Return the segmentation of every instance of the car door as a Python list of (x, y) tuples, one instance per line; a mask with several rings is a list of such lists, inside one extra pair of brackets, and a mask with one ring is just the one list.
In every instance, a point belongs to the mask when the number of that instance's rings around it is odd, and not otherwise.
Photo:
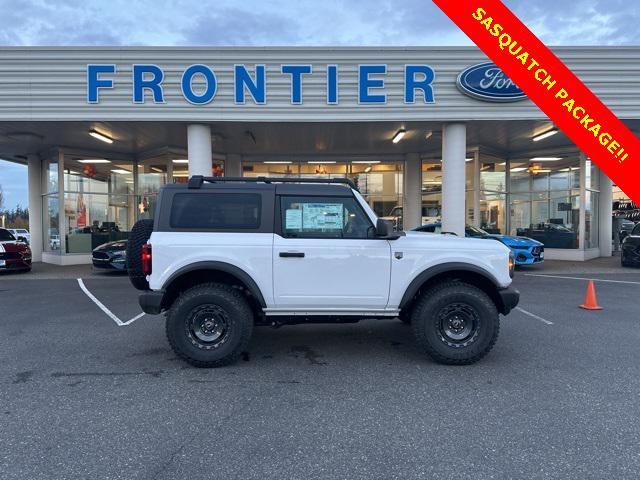
[(343, 309), (355, 309), (368, 310), (385, 308), (388, 302), (391, 261), (391, 250), (389, 241), (375, 238), (375, 229), (370, 220), (354, 197), (340, 197), (286, 196), (279, 196), (278, 207), (279, 225), (274, 236), (273, 272), (274, 280), (274, 298), (277, 308), (338, 310)]

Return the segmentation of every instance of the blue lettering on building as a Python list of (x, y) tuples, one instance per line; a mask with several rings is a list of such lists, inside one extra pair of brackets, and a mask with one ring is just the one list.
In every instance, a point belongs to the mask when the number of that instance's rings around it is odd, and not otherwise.
[[(181, 84), (182, 92), (186, 100), (193, 104), (198, 105), (206, 104), (212, 101), (217, 91), (217, 82), (215, 74), (208, 66), (200, 64), (190, 66), (186, 69), (182, 77)], [(203, 76), (206, 85), (203, 92), (195, 92), (193, 88), (193, 78), (197, 75)]]
[[(341, 100), (356, 102), (361, 106), (386, 104), (388, 92), (395, 98), (402, 96), (405, 104), (435, 104), (435, 71), (430, 65), (404, 65), (403, 72), (393, 69), (389, 71), (386, 64), (362, 64), (351, 68), (350, 75), (357, 74), (356, 88), (341, 88), (340, 82), (342, 69), (336, 64), (328, 64), (325, 71), (315, 72), (311, 64), (281, 64), (278, 71), (269, 70), (269, 78), (266, 65), (253, 65), (235, 64), (232, 69), (233, 79), (232, 84), (221, 85), (225, 88), (224, 98), (230, 95), (235, 103), (240, 105), (250, 102), (264, 106), (267, 102), (267, 80), (280, 75), (279, 83), (286, 79), (290, 82), (290, 101), (294, 106), (303, 104), (305, 87), (313, 86), (316, 96), (320, 81), (325, 81), (326, 105), (338, 105)], [(203, 105), (213, 102), (220, 87), (213, 65), (195, 64), (186, 67), (181, 76), (180, 85), (182, 95), (187, 102), (196, 105)], [(165, 71), (159, 66), (151, 64), (133, 64), (130, 69), (132, 100), (134, 104), (155, 103), (165, 103)], [(89, 64), (86, 71), (87, 91), (87, 103), (99, 103), (102, 98), (110, 96), (107, 90), (119, 87), (123, 81), (122, 76), (130, 73), (127, 68), (119, 69), (113, 64)], [(393, 81), (386, 85), (387, 78), (402, 75), (404, 83), (398, 92), (398, 81)], [(494, 77), (494, 86), (500, 86), (503, 79)]]
[(282, 74), (289, 74), (291, 77), (291, 104), (302, 104), (302, 74), (312, 74), (312, 65), (282, 65), (281, 70)]
[(235, 65), (234, 69), (235, 87), (235, 102), (238, 104), (245, 104), (245, 89), (249, 92), (256, 104), (266, 104), (266, 74), (264, 65), (255, 65), (255, 80), (244, 65)]
[[(371, 89), (380, 89), (384, 88), (384, 79), (379, 76), (385, 75), (387, 70), (387, 65), (359, 65), (358, 96), (358, 102), (361, 104), (366, 104), (370, 103), (375, 104), (382, 104), (386, 103), (386, 93), (372, 93)], [(374, 74), (377, 77), (371, 78)]]
[(97, 65), (91, 64), (87, 66), (87, 103), (99, 103), (99, 90), (102, 88), (113, 88), (113, 78), (102, 78), (101, 74), (115, 74), (116, 70), (116, 66), (112, 64), (105, 64)]
[(133, 103), (144, 103), (144, 94), (146, 89), (152, 92), (154, 103), (164, 103), (164, 94), (161, 84), (164, 78), (164, 71), (155, 65), (133, 65)]
[(421, 90), (424, 102), (425, 103), (435, 103), (433, 87), (433, 83), (435, 79), (435, 72), (429, 65), (405, 65), (405, 92), (404, 99), (405, 103), (415, 103), (415, 96), (416, 90)]

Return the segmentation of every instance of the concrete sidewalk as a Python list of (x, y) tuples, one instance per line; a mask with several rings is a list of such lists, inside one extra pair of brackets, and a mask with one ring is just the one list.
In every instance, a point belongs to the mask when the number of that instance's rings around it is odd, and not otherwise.
[(611, 257), (603, 257), (583, 262), (573, 261), (547, 260), (541, 265), (535, 265), (516, 268), (518, 272), (526, 273), (549, 274), (610, 274), (627, 274), (640, 273), (640, 269), (622, 267), (620, 261), (620, 256), (618, 254)]
[(4, 280), (40, 280), (63, 279), (90, 278), (92, 277), (104, 279), (121, 278), (127, 273), (115, 271), (93, 269), (93, 265), (80, 265), (62, 266), (38, 262), (33, 264), (32, 271), (23, 273), (15, 272), (0, 272), (0, 282)]

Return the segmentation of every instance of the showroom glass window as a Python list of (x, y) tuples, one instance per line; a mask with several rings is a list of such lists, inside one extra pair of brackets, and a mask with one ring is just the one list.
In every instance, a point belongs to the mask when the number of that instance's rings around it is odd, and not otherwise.
[[(489, 233), (496, 234), (502, 234), (506, 233), (506, 223), (507, 219), (506, 204), (507, 180), (507, 165), (506, 160), (502, 158), (481, 153), (479, 157), (479, 215), (479, 219), (478, 226)], [(473, 222), (468, 221), (467, 224), (473, 224)]]
[(600, 190), (598, 168), (588, 157), (585, 161), (585, 204), (584, 208), (585, 222), (585, 249), (594, 248), (599, 247), (599, 194)]
[(403, 182), (403, 162), (385, 162), (365, 157), (354, 159), (337, 158), (330, 156), (323, 158), (289, 160), (276, 157), (266, 160), (255, 161), (243, 160), (243, 176), (254, 177), (319, 178), (348, 178), (354, 181), (362, 195), (378, 216), (387, 216), (397, 207), (402, 210)]
[(46, 191), (42, 197), (43, 225), (43, 251), (48, 253), (57, 254), (61, 254), (60, 229), (60, 223), (59, 178), (59, 165), (57, 153), (52, 153), (52, 156), (43, 162), (45, 171), (44, 176), (47, 182)]
[(375, 231), (371, 222), (355, 199), (351, 197), (294, 197), (282, 196), (281, 201), (281, 221), (283, 236), (287, 238), (316, 238), (339, 239), (366, 239), (375, 237)]
[(579, 249), (580, 201), (580, 160), (579, 156), (559, 157), (548, 156), (541, 160), (533, 159), (512, 160), (509, 167), (510, 203), (510, 234), (529, 237), (544, 243), (546, 248), (571, 249)]
[(118, 159), (65, 151), (63, 162), (63, 210), (61, 214), (64, 227), (63, 254), (88, 254), (98, 246), (111, 241), (128, 239), (128, 233), (138, 216), (138, 207), (134, 193), (134, 165), (132, 161)]

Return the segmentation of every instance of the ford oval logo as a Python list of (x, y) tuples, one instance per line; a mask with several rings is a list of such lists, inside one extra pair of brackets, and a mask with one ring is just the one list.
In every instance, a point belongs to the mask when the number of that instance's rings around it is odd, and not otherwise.
[(493, 63), (484, 63), (467, 68), (461, 72), (457, 79), (458, 88), (467, 95), (480, 100), (495, 102), (512, 102), (522, 100), (526, 98), (526, 94), (511, 80), (507, 77), (501, 69)]

